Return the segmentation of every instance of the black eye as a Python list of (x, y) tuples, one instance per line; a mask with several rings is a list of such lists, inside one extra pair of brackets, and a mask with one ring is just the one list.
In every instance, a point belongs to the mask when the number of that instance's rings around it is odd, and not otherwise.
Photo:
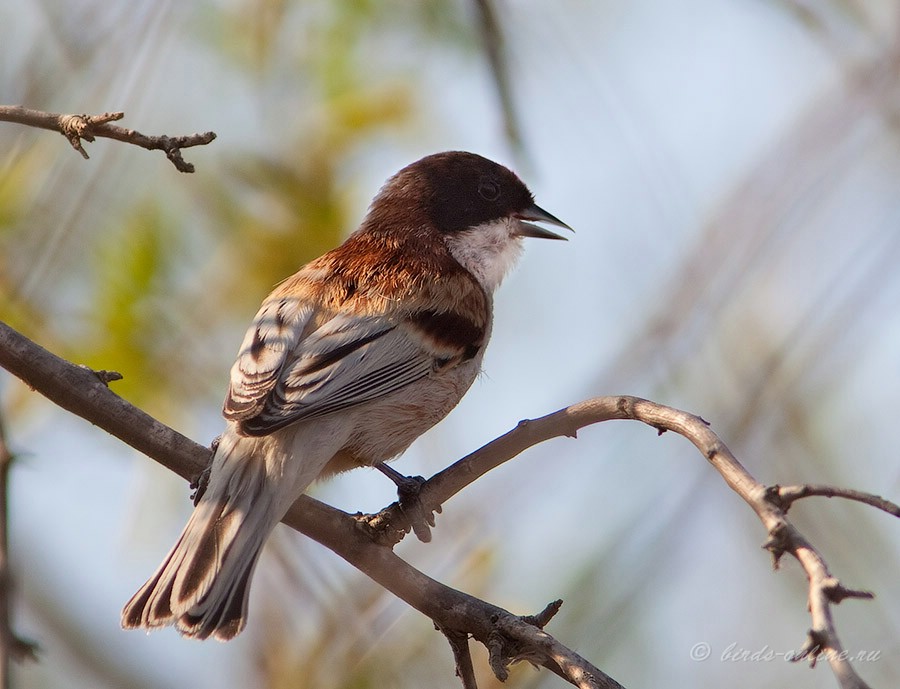
[(496, 201), (500, 195), (500, 184), (495, 180), (489, 177), (485, 177), (480, 180), (478, 191), (479, 195), (484, 199), (488, 201)]

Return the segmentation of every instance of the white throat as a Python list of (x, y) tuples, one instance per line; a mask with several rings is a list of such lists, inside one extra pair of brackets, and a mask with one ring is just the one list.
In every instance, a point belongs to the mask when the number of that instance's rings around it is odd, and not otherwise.
[(488, 294), (493, 293), (500, 284), (505, 276), (515, 264), (522, 252), (522, 239), (515, 234), (515, 219), (502, 219), (487, 223), (456, 233), (444, 235), (451, 254), (462, 266), (472, 273)]

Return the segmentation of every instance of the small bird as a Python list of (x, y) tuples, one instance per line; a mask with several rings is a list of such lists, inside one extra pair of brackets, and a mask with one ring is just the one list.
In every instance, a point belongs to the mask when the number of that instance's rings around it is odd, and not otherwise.
[(182, 636), (228, 640), (240, 633), (247, 622), (249, 583), (267, 537), (293, 503), (314, 480), (356, 467), (378, 465), (395, 457), (454, 408), (480, 372), (485, 348), (491, 333), (493, 293), (519, 257), (523, 237), (565, 239), (533, 222), (571, 228), (535, 204), (531, 192), (511, 170), (476, 154), (454, 151), (430, 155), (408, 166), (389, 179), (373, 201), (359, 228), (340, 246), (307, 264), (280, 284), (264, 301), (245, 336), (232, 370), (223, 412), (228, 424), (214, 453), (208, 483), (179, 539), (155, 573), (126, 604), (121, 615), (123, 628), (155, 628), (174, 624)]

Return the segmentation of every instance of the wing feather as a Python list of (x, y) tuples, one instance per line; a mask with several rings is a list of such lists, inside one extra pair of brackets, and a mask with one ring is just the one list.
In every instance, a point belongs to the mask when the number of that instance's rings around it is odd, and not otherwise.
[[(362, 403), (386, 395), (430, 374), (434, 369), (434, 358), (398, 328), (378, 329), (373, 333), (366, 327), (374, 324), (361, 324), (357, 348), (339, 357), (334, 356), (332, 351), (326, 350), (314, 357), (304, 356), (287, 368), (257, 416), (244, 422), (243, 429), (251, 435), (265, 434), (299, 420), (323, 415)], [(342, 344), (334, 349), (339, 350), (347, 346)]]
[(224, 415), (231, 420), (241, 420), (253, 417), (260, 411), (268, 394), (275, 386), (289, 355), (296, 347), (313, 314), (313, 309), (295, 299), (283, 297), (270, 298), (263, 303), (245, 337), (231, 371), (230, 384), (224, 407)]
[(301, 342), (290, 362), (283, 366), (279, 376), (256, 415), (241, 422), (242, 430), (251, 435), (265, 435), (293, 422), (330, 413), (386, 395), (428, 375), (435, 369), (435, 357), (405, 329), (388, 323), (382, 318), (354, 319), (338, 315)]
[[(275, 290), (262, 305), (246, 335), (233, 369), (223, 414), (248, 435), (263, 436), (299, 420), (321, 416), (387, 395), (440, 370), (472, 358), (483, 348), (490, 316), (489, 298), (477, 282), (451, 258), (404, 281), (368, 280), (360, 284), (345, 275), (388, 275), (414, 270), (402, 263), (407, 253), (389, 254), (352, 249), (353, 242), (370, 241), (364, 233), (305, 267)], [(385, 263), (349, 270), (348, 265), (364, 256), (382, 256)]]

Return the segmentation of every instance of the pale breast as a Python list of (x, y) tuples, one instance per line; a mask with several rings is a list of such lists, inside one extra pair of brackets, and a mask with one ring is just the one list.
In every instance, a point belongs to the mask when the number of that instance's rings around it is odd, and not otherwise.
[(438, 371), (431, 377), (417, 381), (396, 392), (360, 406), (354, 410), (355, 428), (343, 450), (335, 455), (322, 472), (322, 477), (361, 466), (372, 465), (395, 458), (409, 447), (413, 441), (445, 417), (459, 402), (480, 372), (483, 352), (449, 371)]

